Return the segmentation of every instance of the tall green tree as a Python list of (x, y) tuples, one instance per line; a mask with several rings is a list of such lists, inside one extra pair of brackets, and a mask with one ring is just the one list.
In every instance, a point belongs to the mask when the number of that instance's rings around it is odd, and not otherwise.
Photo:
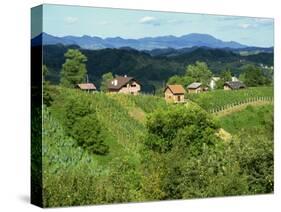
[(200, 82), (205, 86), (209, 85), (212, 75), (212, 73), (205, 62), (201, 62), (197, 61), (195, 64), (189, 65), (186, 67), (186, 71), (184, 75), (180, 76), (179, 75), (175, 75), (169, 78), (168, 80), (168, 84), (180, 84), (184, 86), (185, 87), (194, 82)]
[(220, 77), (222, 81), (223, 79), (223, 82), (230, 81), (231, 81), (232, 77), (231, 71), (229, 70), (225, 70), (221, 72)]
[(230, 71), (231, 70), (226, 70), (222, 71), (220, 75), (220, 79), (216, 82), (216, 88), (218, 89), (222, 89), (224, 85), (225, 82), (230, 81), (231, 81), (232, 77), (232, 75)]
[(193, 81), (192, 77), (186, 76), (185, 75), (183, 76), (175, 75), (171, 77), (168, 80), (168, 84), (179, 84), (185, 87), (189, 85), (189, 84), (193, 82)]
[(243, 67), (242, 68), (242, 72), (239, 78), (244, 80), (242, 81), (248, 86), (254, 86), (252, 87), (258, 86), (265, 85), (270, 83), (270, 79), (267, 77), (265, 75), (262, 70), (258, 67), (254, 65), (247, 65)]
[(100, 90), (104, 92), (107, 91), (107, 87), (109, 82), (113, 79), (113, 76), (111, 72), (109, 72), (102, 75), (102, 80), (100, 88)]
[(186, 71), (186, 76), (192, 77), (193, 81), (200, 82), (205, 86), (209, 85), (212, 76), (212, 72), (209, 69), (206, 63), (204, 62), (197, 61), (196, 63), (192, 65), (188, 65)]
[(86, 65), (87, 57), (80, 52), (79, 50), (75, 49), (69, 49), (64, 55), (66, 59), (65, 62), (62, 67), (61, 74), (60, 82), (62, 86), (67, 87), (73, 88), (75, 85), (84, 81), (87, 73)]

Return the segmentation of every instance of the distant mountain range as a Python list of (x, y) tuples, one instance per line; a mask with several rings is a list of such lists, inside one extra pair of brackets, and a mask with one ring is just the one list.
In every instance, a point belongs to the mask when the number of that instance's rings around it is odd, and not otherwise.
[(32, 39), (32, 46), (40, 45), (42, 40), (44, 45), (56, 44), (71, 45), (77, 45), (84, 49), (93, 49), (116, 48), (122, 48), (127, 47), (139, 50), (147, 50), (149, 51), (155, 49), (177, 49), (197, 47), (220, 48), (228, 48), (233, 49), (250, 48), (247, 46), (234, 41), (223, 41), (216, 38), (210, 35), (206, 34), (193, 33), (185, 35), (178, 37), (170, 35), (168, 36), (150, 37), (146, 37), (138, 39), (126, 39), (119, 37), (105, 38), (105, 39), (95, 36), (89, 36), (85, 35), (80, 37), (78, 36), (67, 36), (59, 37), (51, 35), (46, 33), (43, 33)]

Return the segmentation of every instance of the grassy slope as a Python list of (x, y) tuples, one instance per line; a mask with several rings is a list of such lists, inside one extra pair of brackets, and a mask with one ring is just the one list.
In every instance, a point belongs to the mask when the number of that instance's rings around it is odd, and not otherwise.
[(189, 94), (188, 93), (187, 98), (195, 102), (203, 108), (207, 110), (214, 109), (230, 104), (242, 102), (250, 98), (261, 97), (273, 97), (273, 87), (256, 87), (254, 88), (250, 88), (239, 90), (233, 91), (217, 90), (209, 92), (206, 92), (198, 94)]
[(251, 106), (247, 106), (244, 110), (227, 115), (219, 118), (221, 124), (224, 129), (233, 134), (239, 133), (242, 130), (250, 130), (254, 128), (257, 128), (263, 130), (265, 125), (264, 122), (265, 120), (271, 118), (271, 114), (273, 113), (273, 105), (271, 104), (266, 104), (268, 105)]
[(151, 112), (157, 108), (166, 106), (164, 99), (151, 96), (140, 96), (118, 95), (112, 95), (101, 93), (89, 94), (76, 90), (60, 88), (61, 87), (54, 87), (57, 91), (54, 97), (54, 102), (50, 109), (52, 115), (63, 127), (64, 115), (64, 104), (67, 100), (67, 96), (72, 95), (87, 95), (96, 109), (98, 118), (101, 123), (106, 134), (106, 139), (105, 143), (109, 145), (110, 151), (108, 155), (104, 156), (92, 155), (100, 164), (106, 164), (113, 159), (119, 157), (123, 158), (124, 156), (134, 163), (138, 163), (139, 159), (138, 153), (142, 143), (141, 141), (142, 137), (145, 133), (145, 118), (147, 113)]
[[(148, 96), (110, 95), (101, 93), (91, 94), (83, 93), (77, 90), (59, 88), (54, 86), (55, 91), (53, 105), (49, 108), (44, 110), (43, 158), (44, 174), (43, 174), (45, 190), (53, 183), (54, 175), (58, 176), (65, 171), (68, 179), (68, 172), (77, 176), (77, 173), (90, 173), (86, 176), (98, 176), (100, 180), (110, 172), (110, 162), (117, 162), (118, 158), (127, 159), (130, 163), (138, 164), (140, 158), (139, 151), (142, 146), (142, 137), (146, 130), (144, 125), (147, 114), (158, 108), (165, 108), (167, 106), (163, 98)], [(63, 127), (64, 113), (64, 104), (69, 95), (75, 96), (86, 95), (92, 102), (97, 111), (98, 118), (102, 125), (106, 133), (106, 142), (110, 148), (110, 153), (105, 156), (100, 156), (87, 153), (86, 151), (76, 146), (76, 142), (65, 134)], [(230, 114), (219, 119), (222, 127), (233, 134), (237, 133), (242, 129), (248, 129), (259, 128), (265, 130), (263, 122), (273, 110), (273, 105), (266, 105), (264, 106), (248, 107), (244, 110)], [(47, 196), (45, 201), (51, 205), (55, 203), (49, 201)], [(60, 204), (59, 199), (55, 204)]]
[[(113, 95), (101, 93), (91, 94), (81, 92), (81, 91), (63, 88), (54, 86), (54, 102), (50, 109), (51, 116), (63, 130), (64, 112), (64, 103), (66, 102), (69, 95), (77, 95), (75, 96), (86, 95), (91, 100), (97, 111), (98, 118), (102, 125), (106, 133), (106, 139), (105, 143), (109, 145), (110, 149), (110, 153), (105, 156), (93, 155), (93, 157), (98, 163), (102, 165), (106, 164), (113, 159), (119, 157), (125, 157), (134, 163), (138, 163), (140, 158), (138, 153), (142, 145), (142, 137), (145, 133), (145, 122), (147, 114), (148, 114), (158, 108), (163, 108), (168, 107), (164, 99), (159, 97), (146, 95), (135, 96), (118, 94), (119, 95)], [(192, 100), (204, 108), (207, 109), (223, 104), (229, 104), (241, 99), (257, 96), (272, 96), (273, 94), (272, 88), (268, 87), (264, 87), (260, 88), (251, 88), (246, 90), (234, 91), (227, 91), (219, 90), (211, 92), (194, 95), (190, 95)], [(234, 133), (242, 127), (253, 126), (258, 125), (260, 116), (257, 116), (256, 113), (266, 113), (266, 111), (260, 111), (259, 109), (251, 111), (249, 108), (220, 118), (223, 128), (231, 133)], [(265, 106), (265, 108), (269, 108), (272, 106)], [(264, 107), (256, 107), (260, 108)]]

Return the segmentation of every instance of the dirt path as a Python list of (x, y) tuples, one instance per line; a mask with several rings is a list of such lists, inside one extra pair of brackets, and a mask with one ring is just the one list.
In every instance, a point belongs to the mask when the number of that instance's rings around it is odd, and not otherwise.
[(224, 110), (220, 111), (216, 113), (213, 114), (217, 116), (219, 116), (217, 117), (228, 115), (232, 113), (241, 111), (245, 109), (248, 105), (257, 106), (269, 104), (270, 104), (274, 103), (271, 101), (265, 100), (267, 101), (263, 100), (257, 100), (259, 101), (250, 102), (239, 105), (234, 106), (230, 108), (228, 108)]

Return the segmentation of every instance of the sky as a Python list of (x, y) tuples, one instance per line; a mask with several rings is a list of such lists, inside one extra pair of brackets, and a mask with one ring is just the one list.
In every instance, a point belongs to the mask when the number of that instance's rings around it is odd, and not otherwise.
[[(200, 33), (209, 34), (224, 41), (235, 41), (250, 46), (269, 47), (274, 45), (274, 20), (269, 18), (243, 17), (185, 13), (165, 12), (161, 12), (138, 10), (116, 9), (73, 6), (50, 5), (43, 5), (43, 31), (54, 36), (64, 36), (68, 35), (81, 36), (85, 35), (94, 36), (98, 36), (103, 38), (110, 37), (135, 38), (163, 36), (168, 35), (180, 36), (191, 33)], [(39, 13), (34, 12), (34, 17), (38, 16)], [(34, 31), (32, 37), (39, 33)]]

